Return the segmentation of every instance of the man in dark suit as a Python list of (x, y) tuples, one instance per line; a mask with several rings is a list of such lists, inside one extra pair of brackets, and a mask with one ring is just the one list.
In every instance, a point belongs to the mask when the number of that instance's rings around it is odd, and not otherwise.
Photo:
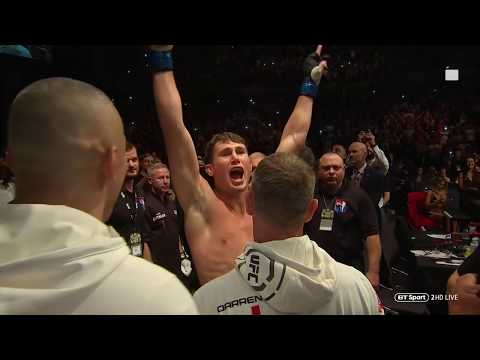
[(351, 166), (347, 169), (346, 177), (351, 180), (353, 186), (360, 187), (368, 194), (374, 206), (377, 208), (381, 197), (383, 196), (385, 184), (385, 177), (381, 170), (379, 170), (368, 165), (366, 161), (368, 153), (366, 145), (360, 142), (353, 142), (349, 147), (348, 151), (349, 163)]

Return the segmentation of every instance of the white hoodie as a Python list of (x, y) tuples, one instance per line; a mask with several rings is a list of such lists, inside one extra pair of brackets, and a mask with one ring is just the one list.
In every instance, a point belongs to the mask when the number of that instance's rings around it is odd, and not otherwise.
[(115, 230), (86, 213), (66, 206), (36, 205), (12, 205), (0, 206), (0, 314), (197, 314), (197, 309), (189, 292), (173, 274), (142, 259), (129, 255), (129, 248)]
[(377, 295), (366, 277), (356, 269), (337, 262), (306, 235), (305, 236), (264, 243), (254, 243), (246, 247), (244, 253), (236, 261), (236, 269), (202, 286), (194, 295), (200, 314), (251, 315), (263, 314), (267, 315), (284, 314), (324, 314), (328, 315), (343, 314), (363, 314), (367, 315), (384, 314)]

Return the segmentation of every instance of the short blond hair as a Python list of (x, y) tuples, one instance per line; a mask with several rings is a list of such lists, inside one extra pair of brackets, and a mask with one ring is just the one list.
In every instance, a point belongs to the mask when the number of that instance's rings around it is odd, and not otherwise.
[(276, 153), (265, 158), (258, 166), (253, 176), (252, 183), (252, 188), (254, 196), (255, 209), (261, 216), (272, 224), (285, 228), (303, 223), (303, 217), (310, 201), (313, 198), (315, 185), (315, 173), (312, 167), (302, 159), (296, 155), (287, 153)]
[(164, 168), (168, 170), (169, 170), (167, 165), (159, 161), (155, 161), (157, 162), (153, 162), (149, 167), (148, 166), (147, 173), (150, 178), (154, 173), (156, 170)]
[[(153, 163), (148, 167), (147, 172), (148, 177), (151, 178), (155, 171), (159, 169), (167, 169), (169, 172), (169, 170), (168, 166), (160, 161), (157, 161)], [(168, 198), (173, 201), (176, 199), (176, 196), (174, 191), (172, 190), (174, 189), (169, 189), (168, 192)]]

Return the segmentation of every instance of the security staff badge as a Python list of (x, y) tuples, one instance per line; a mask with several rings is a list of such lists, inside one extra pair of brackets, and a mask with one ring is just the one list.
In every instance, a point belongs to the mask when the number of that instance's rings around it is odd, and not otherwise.
[(144, 197), (138, 196), (136, 198), (136, 207), (137, 209), (140, 208), (144, 210), (145, 210), (145, 202)]
[(135, 256), (142, 256), (141, 236), (139, 233), (132, 233), (130, 236), (130, 246), (132, 251), (132, 255)]
[(182, 272), (186, 277), (190, 276), (190, 275), (192, 271), (192, 265), (188, 255), (185, 250), (182, 243), (182, 242), (179, 236), (179, 247), (181, 262), (180, 267)]
[(321, 220), (319, 230), (322, 231), (332, 231), (333, 225), (334, 214), (335, 214), (334, 210), (331, 210), (327, 208), (326, 208), (322, 210), (321, 215)]
[(180, 248), (181, 254), (180, 252), (181, 262), (181, 270), (183, 274), (187, 277), (191, 275), (192, 269), (191, 261), (190, 261), (189, 257), (185, 251), (182, 244), (180, 242)]
[(187, 258), (185, 258), (181, 260), (181, 270), (184, 275), (188, 277), (191, 274), (192, 270), (191, 261)]

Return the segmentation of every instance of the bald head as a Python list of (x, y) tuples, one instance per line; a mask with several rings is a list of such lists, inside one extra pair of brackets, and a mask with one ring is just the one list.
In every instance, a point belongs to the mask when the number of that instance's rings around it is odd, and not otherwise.
[(341, 156), (343, 160), (345, 160), (347, 156), (346, 149), (340, 144), (334, 144), (332, 147), (332, 152), (336, 153)]
[(365, 144), (360, 142), (353, 142), (349, 147), (348, 153), (352, 163), (353, 163), (355, 167), (359, 169), (365, 164), (368, 152), (367, 148)]
[(52, 78), (38, 81), (28, 86), (19, 93), (12, 104), (9, 120), (9, 147), (15, 173), (19, 176), (24, 173), (36, 172), (47, 175), (50, 171), (57, 171), (59, 166), (64, 166), (64, 172), (76, 166), (89, 166), (78, 162), (83, 159), (93, 161), (96, 154), (101, 153), (109, 145), (124, 146), (123, 127), (120, 117), (110, 100), (103, 92), (89, 84), (80, 81), (64, 78)]
[(108, 97), (101, 91), (93, 86), (83, 82), (66, 78), (50, 78), (35, 82), (21, 91), (12, 103), (9, 119), (8, 141), (9, 145), (9, 161), (20, 187), (19, 191), (33, 181), (42, 182), (42, 191), (48, 192), (51, 188), (62, 184), (76, 188), (77, 192), (94, 191), (93, 187), (100, 187), (106, 185), (102, 176), (107, 173), (117, 176), (123, 171), (116, 162), (110, 165), (118, 168), (104, 168), (105, 162), (122, 158), (122, 165), (125, 169), (125, 140), (122, 122), (120, 116)]
[(266, 156), (266, 155), (260, 152), (255, 152), (249, 155), (252, 165), (252, 172), (254, 171), (259, 164)]
[(327, 158), (328, 159), (333, 159), (337, 162), (339, 162), (342, 164), (344, 163), (343, 159), (341, 155), (335, 152), (327, 152), (320, 157), (319, 161), (319, 165), (325, 162)]

